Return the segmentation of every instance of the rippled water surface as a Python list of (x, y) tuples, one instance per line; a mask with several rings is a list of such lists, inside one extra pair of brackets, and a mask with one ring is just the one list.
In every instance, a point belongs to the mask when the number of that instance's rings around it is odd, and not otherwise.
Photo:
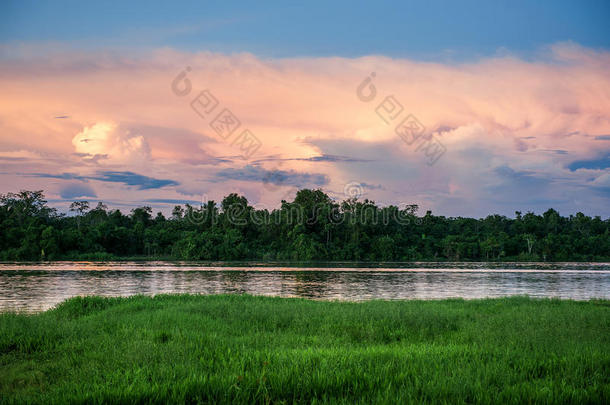
[(311, 267), (272, 266), (250, 263), (237, 266), (205, 264), (155, 262), (114, 262), (102, 263), (80, 262), (56, 262), (52, 263), (0, 263), (0, 311), (38, 311), (48, 309), (67, 298), (80, 295), (123, 296), (138, 294), (187, 293), (211, 294), (224, 293), (243, 293), (274, 296), (346, 300), (390, 299), (434, 299), (455, 297), (466, 298), (498, 297), (514, 295), (526, 295), (534, 297), (555, 297), (579, 300), (598, 298), (610, 299), (610, 263), (434, 263), (386, 264), (370, 267), (336, 263)]

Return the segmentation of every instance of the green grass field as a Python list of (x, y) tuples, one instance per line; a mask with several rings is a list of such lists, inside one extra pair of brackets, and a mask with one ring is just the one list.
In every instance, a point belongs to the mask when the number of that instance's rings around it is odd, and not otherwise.
[(203, 402), (240, 403), (543, 403), (610, 403), (610, 301), (580, 302), (518, 298), (481, 300), (333, 302), (231, 295), (213, 296), (170, 296), (119, 298), (73, 298), (53, 310), (34, 315), (0, 314), (0, 403), (196, 403)]

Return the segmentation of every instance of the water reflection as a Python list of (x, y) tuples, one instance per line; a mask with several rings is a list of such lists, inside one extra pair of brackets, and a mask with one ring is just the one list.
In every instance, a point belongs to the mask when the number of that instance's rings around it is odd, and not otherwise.
[(348, 300), (389, 299), (434, 299), (456, 297), (466, 298), (497, 297), (516, 295), (528, 295), (534, 297), (556, 297), (580, 300), (595, 298), (610, 299), (610, 270), (585, 269), (573, 270), (529, 270), (521, 268), (517, 270), (487, 269), (381, 269), (377, 268), (303, 269), (280, 267), (255, 268), (186, 266), (167, 264), (90, 264), (69, 263), (62, 266), (41, 264), (0, 264), (0, 310), (34, 311), (45, 310), (70, 297), (80, 295), (125, 296), (137, 294), (188, 293), (210, 294), (225, 293), (243, 293), (274, 296)]

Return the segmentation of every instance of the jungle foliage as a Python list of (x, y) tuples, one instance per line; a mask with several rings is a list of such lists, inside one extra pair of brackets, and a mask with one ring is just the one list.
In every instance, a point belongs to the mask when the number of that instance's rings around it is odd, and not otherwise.
[(227, 195), (220, 204), (210, 201), (198, 207), (188, 205), (175, 207), (170, 217), (152, 211), (150, 207), (139, 207), (126, 214), (117, 209), (111, 210), (101, 202), (92, 208), (88, 201), (75, 201), (71, 207), (71, 215), (61, 214), (48, 206), (42, 191), (24, 191), (0, 195), (0, 260), (111, 259), (125, 257), (162, 258), (184, 260), (353, 261), (498, 261), (509, 260), (532, 261), (597, 261), (610, 259), (610, 220), (579, 213), (565, 217), (552, 208), (540, 215), (516, 212), (515, 219), (500, 215), (490, 215), (482, 219), (436, 216), (429, 212), (418, 216), (418, 205), (379, 207), (374, 201), (350, 199), (338, 203), (320, 190), (302, 189), (292, 202), (282, 201), (280, 208), (269, 211), (252, 207), (245, 197), (234, 194)]

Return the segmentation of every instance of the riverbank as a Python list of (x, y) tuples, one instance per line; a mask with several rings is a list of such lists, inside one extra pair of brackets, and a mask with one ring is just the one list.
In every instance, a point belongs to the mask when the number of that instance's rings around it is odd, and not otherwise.
[(380, 261), (268, 261), (258, 260), (220, 261), (198, 260), (187, 261), (168, 258), (132, 257), (110, 257), (106, 259), (90, 258), (33, 261), (29, 260), (18, 261), (0, 261), (0, 266), (8, 269), (12, 265), (18, 266), (33, 265), (37, 266), (44, 265), (52, 266), (71, 265), (89, 266), (121, 264), (132, 264), (183, 266), (214, 267), (240, 267), (244, 268), (253, 267), (282, 267), (299, 269), (308, 268), (326, 268), (330, 269), (351, 268), (375, 269), (379, 268), (408, 269), (505, 269), (575, 270), (582, 269), (610, 270), (610, 259), (603, 261), (512, 261)]
[(50, 311), (34, 315), (0, 314), (0, 402), (159, 402), (313, 402), (380, 402), (397, 403), (446, 402), (510, 403), (539, 402), (607, 403), (610, 399), (610, 302), (604, 299), (584, 302), (514, 298), (478, 300), (331, 302), (232, 295), (206, 296), (168, 295), (155, 297), (107, 298), (72, 298)]

